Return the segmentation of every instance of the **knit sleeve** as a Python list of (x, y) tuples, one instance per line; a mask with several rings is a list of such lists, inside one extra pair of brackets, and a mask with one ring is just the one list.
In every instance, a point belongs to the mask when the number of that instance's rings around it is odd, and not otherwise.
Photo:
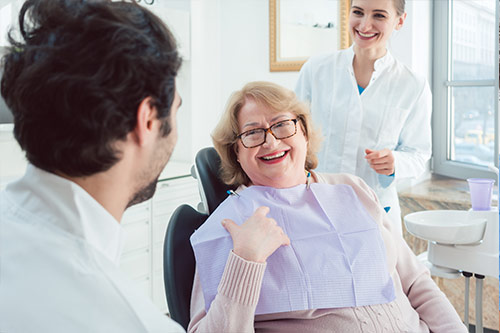
[(401, 236), (397, 246), (398, 257), (396, 268), (399, 274), (403, 291), (407, 296), (412, 306), (419, 314), (420, 320), (424, 321), (429, 328), (431, 332), (468, 332), (456, 311), (445, 295), (439, 288), (431, 278), (429, 270), (418, 260)]
[(264, 274), (267, 263), (259, 263), (248, 261), (231, 252), (228, 258), (223, 275), (218, 287), (218, 292), (207, 313), (205, 310), (205, 303), (199, 277), (195, 272), (195, 276), (191, 300), (191, 320), (188, 328), (188, 332), (254, 332), (254, 322), (255, 312), (259, 297)]

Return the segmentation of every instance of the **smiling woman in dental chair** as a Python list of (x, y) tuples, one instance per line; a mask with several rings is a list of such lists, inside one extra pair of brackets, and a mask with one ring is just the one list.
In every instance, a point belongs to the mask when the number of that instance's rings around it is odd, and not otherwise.
[(432, 280), (428, 270), (420, 263), (391, 223), (373, 191), (358, 177), (345, 174), (320, 174), (312, 171), (317, 165), (316, 153), (319, 147), (319, 134), (313, 128), (307, 106), (298, 100), (293, 92), (271, 83), (253, 82), (233, 94), (223, 116), (213, 134), (214, 145), (220, 156), (224, 181), (238, 188), (234, 195), (229, 196), (191, 237), (197, 264), (192, 296), (189, 332), (251, 332), (255, 331), (314, 332), (467, 332), (455, 310)]

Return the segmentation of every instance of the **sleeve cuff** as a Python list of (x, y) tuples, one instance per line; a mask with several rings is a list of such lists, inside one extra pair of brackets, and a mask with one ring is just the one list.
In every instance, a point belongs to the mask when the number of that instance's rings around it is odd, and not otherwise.
[(231, 251), (228, 258), (223, 275), (218, 288), (218, 292), (232, 299), (241, 304), (249, 306), (257, 304), (260, 294), (261, 287), (264, 274), (267, 264), (248, 261), (235, 254)]

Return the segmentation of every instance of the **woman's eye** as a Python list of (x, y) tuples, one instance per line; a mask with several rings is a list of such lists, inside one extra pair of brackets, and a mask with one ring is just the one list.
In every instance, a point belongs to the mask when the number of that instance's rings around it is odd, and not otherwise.
[(351, 12), (355, 15), (362, 16), (363, 14), (363, 12), (358, 10), (354, 10)]
[(245, 133), (244, 136), (248, 137), (249, 136), (258, 135), (260, 131), (257, 129), (253, 130), (250, 130)]
[(375, 14), (374, 16), (377, 18), (381, 19), (385, 19), (386, 18), (385, 15), (381, 14)]

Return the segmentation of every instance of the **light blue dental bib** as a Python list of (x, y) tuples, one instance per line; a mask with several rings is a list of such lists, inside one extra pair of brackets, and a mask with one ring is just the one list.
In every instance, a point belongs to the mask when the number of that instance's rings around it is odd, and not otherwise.
[(268, 216), (274, 218), (291, 240), (290, 246), (282, 246), (268, 258), (256, 314), (263, 314), (311, 309), (352, 307), (388, 303), (395, 299), (394, 285), (388, 271), (384, 244), (377, 224), (366, 211), (351, 186), (313, 183), (308, 189), (305, 184), (285, 189), (257, 186), (252, 186), (240, 192), (238, 196), (229, 196), (191, 237), (191, 243), (193, 247), (207, 312), (216, 295), (228, 256), (233, 247), (232, 240), (228, 232), (222, 227), (221, 222), (225, 217), (241, 224), (252, 215), (256, 208), (267, 205), (270, 209)]

